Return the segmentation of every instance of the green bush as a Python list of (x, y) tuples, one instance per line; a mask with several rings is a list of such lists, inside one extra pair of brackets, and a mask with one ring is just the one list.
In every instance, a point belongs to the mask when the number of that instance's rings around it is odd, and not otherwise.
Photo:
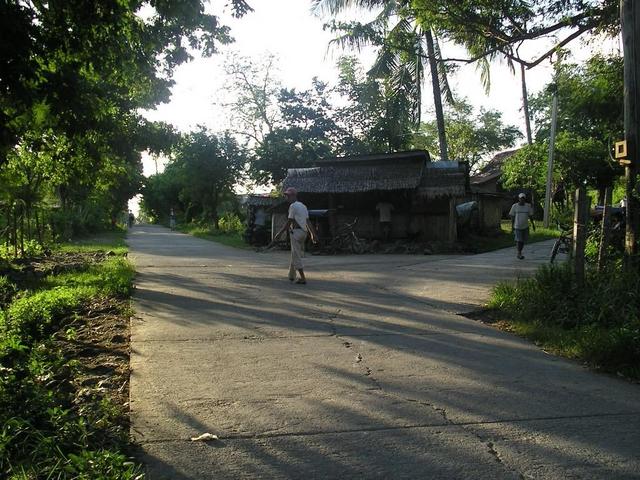
[[(42, 255), (44, 248), (38, 241), (34, 240), (24, 240), (23, 245), (18, 247), (18, 254), (27, 257), (32, 257)], [(14, 257), (14, 250), (13, 246), (9, 245), (0, 245), (0, 258), (9, 259)]]
[(88, 287), (67, 287), (61, 286), (48, 290), (40, 291), (28, 296), (17, 299), (7, 309), (4, 328), (5, 332), (20, 332), (20, 335), (27, 339), (36, 339), (60, 327), (63, 319), (78, 311), (81, 305), (97, 293), (96, 289)]
[(619, 264), (612, 264), (608, 270), (601, 272), (588, 270), (584, 287), (577, 287), (569, 263), (555, 266), (542, 266), (534, 277), (520, 280), (515, 284), (500, 283), (494, 290), (489, 307), (501, 310), (517, 326), (516, 330), (562, 353), (585, 360), (593, 365), (610, 371), (621, 372), (634, 377), (640, 377), (640, 274), (636, 272), (625, 272)]
[(96, 265), (90, 266), (86, 271), (80, 272), (71, 272), (50, 277), (44, 282), (49, 288), (60, 287), (90, 287), (97, 290), (101, 295), (123, 297), (129, 296), (131, 292), (133, 279), (135, 275), (135, 271), (132, 266), (125, 258), (116, 256), (108, 259)]
[(244, 226), (242, 221), (239, 216), (233, 213), (228, 212), (221, 217), (219, 221), (219, 230), (225, 233), (240, 233), (244, 231)]
[(7, 276), (0, 276), (0, 309), (3, 309), (10, 301), (17, 291), (15, 284), (12, 283)]

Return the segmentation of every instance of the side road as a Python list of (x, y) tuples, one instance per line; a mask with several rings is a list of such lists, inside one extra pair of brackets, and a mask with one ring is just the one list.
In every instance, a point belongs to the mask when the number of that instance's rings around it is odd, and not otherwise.
[[(444, 257), (386, 256), (309, 258), (309, 285), (290, 285), (286, 278), (286, 257), (236, 250), (157, 227), (143, 226), (132, 229), (128, 240), (138, 273), (132, 330), (131, 379), (132, 434), (141, 445), (151, 479), (319, 478), (542, 479), (640, 479), (640, 388), (617, 379), (592, 373), (577, 364), (549, 356), (529, 343), (456, 314), (478, 308), (496, 281), (530, 273), (548, 254), (549, 245), (535, 244), (525, 252), (528, 258), (519, 262), (511, 249), (474, 256)], [(221, 440), (210, 443), (190, 442), (190, 438), (205, 432), (216, 434)]]

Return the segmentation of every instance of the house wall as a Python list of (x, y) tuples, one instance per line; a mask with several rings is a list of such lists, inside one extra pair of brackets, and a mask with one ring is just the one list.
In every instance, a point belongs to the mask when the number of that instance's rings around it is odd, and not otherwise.
[[(352, 223), (357, 219), (353, 228), (357, 236), (369, 239), (379, 239), (383, 236), (379, 221), (379, 216), (375, 208), (379, 201), (389, 201), (395, 206), (392, 214), (391, 239), (413, 239), (425, 241), (433, 240), (446, 242), (455, 241), (455, 216), (451, 216), (450, 207), (450, 198), (426, 199), (407, 195), (379, 194), (368, 192), (364, 194), (346, 194), (336, 195), (333, 201), (335, 208), (335, 223), (337, 228), (347, 223)], [(327, 195), (301, 195), (300, 199), (310, 209), (328, 209), (329, 200)], [(288, 214), (284, 211), (277, 211), (272, 216), (272, 233), (276, 234), (286, 222)]]
[(501, 225), (501, 220), (503, 216), (503, 208), (504, 200), (502, 197), (486, 195), (478, 195), (479, 216), (480, 228), (482, 230), (499, 230)]

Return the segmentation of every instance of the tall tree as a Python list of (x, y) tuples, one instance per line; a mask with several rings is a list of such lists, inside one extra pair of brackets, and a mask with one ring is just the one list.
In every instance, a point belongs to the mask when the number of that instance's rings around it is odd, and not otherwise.
[[(487, 110), (481, 109), (477, 114), (471, 105), (464, 99), (459, 99), (454, 106), (449, 107), (447, 114), (448, 118), (446, 134), (452, 157), (459, 161), (467, 162), (472, 171), (476, 169), (480, 162), (490, 154), (513, 146), (521, 134), (516, 126), (503, 124), (501, 113), (495, 110)], [(413, 136), (413, 147), (422, 149), (431, 150), (436, 148), (438, 140), (438, 129), (435, 121), (421, 123), (419, 131)]]
[[(616, 56), (608, 57), (596, 55), (583, 64), (564, 63), (559, 67), (556, 79), (558, 100), (558, 133), (556, 141), (556, 163), (554, 177), (556, 183), (562, 183), (567, 187), (577, 187), (586, 182), (599, 191), (599, 202), (603, 199), (605, 188), (611, 186), (613, 179), (621, 173), (619, 167), (610, 161), (609, 150), (612, 140), (621, 137), (623, 126), (623, 113), (622, 100), (623, 90), (622, 59)], [(551, 116), (551, 91), (547, 88), (531, 99), (531, 106), (537, 129), (534, 145), (507, 161), (522, 166), (522, 156), (531, 161), (531, 169), (537, 171), (538, 163), (546, 163), (546, 155), (540, 145), (545, 145), (549, 135)], [(535, 175), (522, 174), (528, 178)], [(515, 168), (508, 169), (515, 174)], [(517, 173), (514, 178), (523, 176)], [(510, 182), (516, 184), (516, 179)]]
[[(513, 62), (521, 64), (528, 68), (534, 67), (582, 35), (603, 33), (615, 35), (619, 30), (618, 0), (541, 0), (534, 2), (527, 0), (441, 0), (437, 2), (426, 0), (411, 0), (411, 7), (420, 22), (430, 25), (436, 25), (444, 38), (467, 48), (470, 57), (464, 58), (450, 58), (444, 60), (470, 63), (500, 55)], [(549, 49), (530, 58), (521, 58), (518, 49), (524, 44), (552, 36), (556, 38)]]
[[(220, 24), (218, 16), (205, 12), (204, 1), (181, 2), (130, 1), (87, 2), (80, 0), (33, 2), (10, 0), (0, 2), (0, 81), (0, 167), (14, 170), (23, 162), (27, 168), (35, 157), (39, 163), (49, 164), (43, 170), (43, 190), (49, 196), (56, 194), (65, 215), (86, 218), (86, 210), (99, 207), (101, 212), (112, 212), (125, 207), (124, 195), (130, 195), (139, 188), (140, 152), (148, 148), (157, 149), (158, 143), (154, 129), (139, 111), (149, 109), (169, 99), (172, 70), (189, 59), (191, 50), (199, 50), (206, 55), (213, 54), (220, 44), (231, 42), (229, 29)], [(242, 15), (250, 9), (245, 0), (232, 0), (229, 4), (236, 15)], [(9, 175), (1, 175), (5, 183), (12, 181)]]
[(245, 153), (230, 134), (225, 134), (217, 136), (208, 132), (202, 126), (200, 129), (184, 136), (182, 140), (176, 145), (173, 156), (173, 161), (181, 182), (180, 198), (187, 206), (187, 218), (193, 218), (197, 213), (202, 220), (212, 221), (217, 227), (219, 216), (218, 208), (222, 197), (231, 191), (238, 181), (244, 164)]
[(225, 68), (227, 79), (225, 87), (225, 99), (221, 106), (230, 112), (231, 131), (243, 137), (253, 146), (260, 147), (268, 135), (281, 125), (280, 112), (277, 105), (278, 97), (281, 87), (280, 81), (277, 75), (277, 62), (275, 56), (269, 55), (257, 61), (250, 58), (234, 54), (228, 56)]
[(424, 69), (428, 65), (431, 76), (436, 117), (439, 128), (439, 147), (440, 159), (448, 160), (444, 113), (442, 107), (442, 93), (451, 104), (453, 99), (447, 78), (447, 67), (442, 60), (439, 46), (432, 25), (416, 23), (412, 10), (407, 5), (407, 1), (361, 0), (313, 0), (313, 10), (319, 14), (335, 16), (351, 8), (379, 9), (379, 13), (373, 21), (365, 24), (357, 22), (346, 23), (333, 21), (328, 25), (332, 30), (340, 34), (333, 42), (343, 47), (347, 46), (359, 48), (364, 45), (379, 46), (377, 58), (369, 74), (377, 78), (388, 79), (391, 91), (396, 100), (394, 109), (388, 112), (397, 122), (405, 115), (414, 127), (418, 126), (421, 116), (422, 82), (425, 77)]
[(220, 202), (232, 193), (234, 187), (240, 180), (246, 154), (230, 133), (216, 135), (208, 131), (202, 126), (196, 131), (183, 135), (173, 148), (170, 161), (162, 173), (150, 176), (145, 182), (142, 208), (155, 219), (160, 220), (167, 218), (171, 209), (175, 209), (188, 221), (195, 220), (218, 223)]

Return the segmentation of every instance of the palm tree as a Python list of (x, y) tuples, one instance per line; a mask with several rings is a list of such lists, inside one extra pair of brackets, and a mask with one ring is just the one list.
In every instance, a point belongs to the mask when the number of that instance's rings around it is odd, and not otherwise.
[(375, 62), (369, 73), (374, 77), (388, 79), (391, 91), (392, 103), (397, 107), (393, 113), (397, 115), (405, 115), (416, 128), (419, 124), (421, 115), (422, 84), (427, 63), (430, 70), (439, 140), (440, 159), (447, 162), (448, 158), (442, 95), (449, 104), (454, 101), (447, 77), (447, 70), (442, 58), (436, 34), (432, 27), (418, 24), (401, 0), (312, 0), (312, 11), (319, 16), (334, 16), (354, 7), (372, 10), (380, 8), (380, 13), (370, 22), (365, 24), (357, 23), (332, 23), (334, 30), (344, 32), (331, 42), (344, 48), (349, 47), (359, 49), (365, 45), (380, 45)]

